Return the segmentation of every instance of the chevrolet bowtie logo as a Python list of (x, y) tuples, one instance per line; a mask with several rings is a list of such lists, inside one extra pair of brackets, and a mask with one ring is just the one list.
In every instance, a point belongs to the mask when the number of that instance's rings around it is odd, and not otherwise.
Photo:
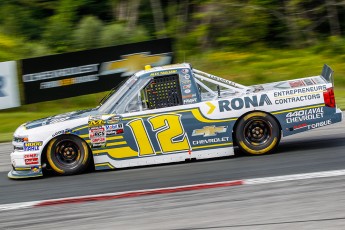
[(212, 126), (206, 126), (201, 129), (199, 129), (193, 130), (192, 136), (198, 136), (203, 135), (204, 137), (213, 136), (214, 136), (219, 133), (225, 133), (227, 130), (227, 126), (218, 126), (220, 127)]
[(139, 70), (143, 70), (146, 65), (157, 66), (165, 65), (171, 63), (172, 58), (171, 53), (149, 55), (148, 51), (143, 53), (140, 53), (124, 55), (120, 56), (122, 60), (119, 60), (108, 62), (103, 63), (102, 62), (99, 75), (107, 75), (111, 74), (122, 73), (121, 76), (124, 77), (130, 76), (139, 71)]

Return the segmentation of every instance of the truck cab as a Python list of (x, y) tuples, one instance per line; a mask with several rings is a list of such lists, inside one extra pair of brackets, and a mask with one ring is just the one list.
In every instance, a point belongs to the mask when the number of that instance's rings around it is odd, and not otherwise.
[(156, 67), (152, 68), (147, 66), (145, 70), (138, 72), (127, 80), (121, 87), (121, 91), (116, 92), (107, 100), (101, 105), (100, 110), (106, 113), (112, 113), (119, 114), (135, 112), (170, 107), (175, 106), (192, 104), (216, 99), (243, 95), (249, 90), (249, 88), (225, 79), (193, 69), (190, 64), (184, 63), (182, 64), (176, 64), (160, 67)]

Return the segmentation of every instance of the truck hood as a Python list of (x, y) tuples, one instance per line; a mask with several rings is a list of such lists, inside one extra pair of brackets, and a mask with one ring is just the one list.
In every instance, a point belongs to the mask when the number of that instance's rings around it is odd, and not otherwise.
[(52, 116), (36, 120), (29, 122), (25, 124), (24, 125), (26, 129), (30, 129), (38, 127), (65, 121), (85, 117), (90, 115), (94, 115), (98, 114), (98, 110), (95, 108), (92, 109), (82, 110), (65, 113)]

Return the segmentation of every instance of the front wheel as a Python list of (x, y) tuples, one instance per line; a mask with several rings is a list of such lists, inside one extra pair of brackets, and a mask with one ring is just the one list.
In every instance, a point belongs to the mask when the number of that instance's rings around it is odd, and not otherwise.
[(281, 132), (280, 127), (276, 120), (270, 115), (262, 112), (253, 112), (241, 118), (236, 128), (235, 133), (236, 140), (240, 149), (247, 154), (256, 155), (266, 154), (272, 152), (278, 145), (280, 140)]
[(49, 164), (55, 173), (62, 175), (69, 175), (81, 173), (86, 169), (90, 161), (90, 154), (86, 143), (79, 138), (75, 136), (69, 135), (61, 135), (51, 140), (48, 146), (47, 151), (47, 160)]

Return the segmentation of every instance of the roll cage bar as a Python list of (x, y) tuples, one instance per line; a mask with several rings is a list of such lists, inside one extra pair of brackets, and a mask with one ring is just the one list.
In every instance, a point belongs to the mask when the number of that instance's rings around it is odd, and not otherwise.
[(192, 70), (194, 74), (196, 83), (198, 84), (206, 90), (212, 95), (216, 98), (218, 97), (218, 94), (203, 83), (202, 81), (205, 81), (221, 86), (234, 92), (245, 94), (249, 91), (250, 91), (250, 88), (245, 86), (226, 79), (221, 78), (217, 76), (206, 73), (196, 69), (192, 69)]

